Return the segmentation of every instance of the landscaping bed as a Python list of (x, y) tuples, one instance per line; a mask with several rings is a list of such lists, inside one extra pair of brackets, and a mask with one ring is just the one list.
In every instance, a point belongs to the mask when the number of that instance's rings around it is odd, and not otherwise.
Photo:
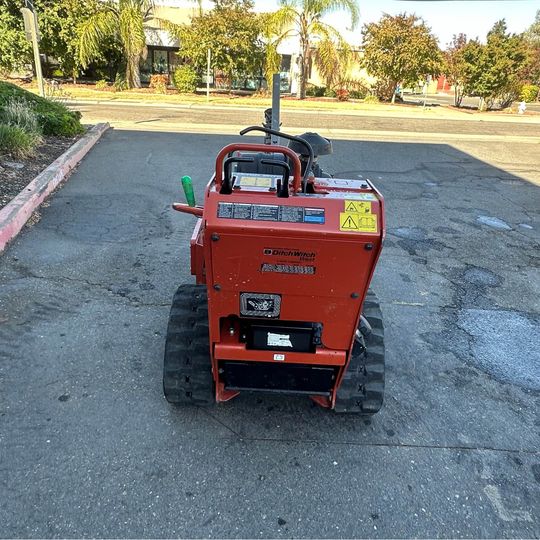
[(47, 167), (69, 148), (86, 130), (80, 122), (80, 113), (69, 110), (64, 104), (55, 100), (45, 99), (9, 82), (0, 81), (0, 208), (4, 207), (9, 201), (19, 193), (43, 170)]
[(20, 192), (42, 171), (54, 161), (70, 147), (80, 136), (68, 137), (45, 136), (42, 144), (37, 147), (33, 156), (24, 158), (17, 158), (7, 155), (0, 155), (0, 209), (5, 206), (8, 202)]

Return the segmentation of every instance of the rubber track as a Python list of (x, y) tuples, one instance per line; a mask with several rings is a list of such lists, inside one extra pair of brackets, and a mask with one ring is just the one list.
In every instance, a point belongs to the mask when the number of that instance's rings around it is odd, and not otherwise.
[(384, 356), (384, 330), (381, 310), (376, 296), (371, 290), (367, 293), (363, 308), (363, 314), (371, 326), (372, 331), (367, 336), (363, 335), (355, 340), (349, 365), (337, 393), (335, 405), (335, 411), (339, 413), (358, 413), (366, 415), (372, 415), (379, 411), (383, 403), (385, 367)]
[(186, 284), (179, 287), (173, 298), (166, 338), (163, 375), (163, 391), (168, 402), (180, 404), (207, 405), (213, 404), (215, 400), (214, 395), (209, 346), (209, 337), (207, 295), (205, 287), (191, 284)]

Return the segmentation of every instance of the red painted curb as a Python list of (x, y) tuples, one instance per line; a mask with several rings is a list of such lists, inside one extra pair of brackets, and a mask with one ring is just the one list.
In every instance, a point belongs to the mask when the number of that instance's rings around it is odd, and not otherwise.
[(94, 126), (79, 140), (28, 184), (22, 191), (0, 210), (0, 254), (4, 251), (7, 246), (18, 234), (32, 214), (40, 205), (56, 188), (62, 182), (67, 178), (73, 168), (77, 166), (90, 149), (95, 145), (102, 135), (109, 127), (109, 123), (101, 123)]

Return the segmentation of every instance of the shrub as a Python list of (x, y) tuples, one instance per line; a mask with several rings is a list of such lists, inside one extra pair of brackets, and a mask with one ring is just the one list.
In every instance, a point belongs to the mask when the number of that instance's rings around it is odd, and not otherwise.
[(326, 89), (327, 88), (314, 85), (308, 85), (307, 89), (306, 90), (306, 95), (310, 97), (323, 97), (325, 94)]
[(348, 101), (350, 96), (350, 92), (348, 90), (344, 89), (339, 89), (335, 91), (337, 99), (340, 101)]
[(0, 153), (10, 154), (16, 157), (20, 158), (29, 156), (33, 154), (37, 145), (41, 142), (41, 136), (34, 132), (29, 132), (18, 126), (4, 124), (0, 124)]
[(168, 77), (167, 75), (159, 74), (155, 74), (150, 77), (149, 87), (155, 91), (156, 93), (165, 94), (167, 93)]
[(7, 101), (0, 112), (0, 121), (4, 124), (18, 127), (28, 132), (32, 132), (40, 135), (42, 130), (39, 123), (39, 119), (37, 115), (30, 104), (20, 99), (13, 98)]
[(173, 76), (173, 81), (174, 85), (180, 93), (192, 93), (196, 92), (197, 87), (199, 80), (198, 74), (192, 67), (188, 65), (180, 66), (175, 70)]
[(69, 137), (81, 133), (85, 130), (80, 123), (80, 113), (73, 115), (71, 110), (66, 112), (50, 112), (38, 113), (38, 117), (43, 130), (43, 134), (48, 135), (64, 136)]
[(43, 134), (47, 135), (68, 136), (73, 136), (84, 132), (84, 129), (80, 122), (81, 114), (77, 111), (71, 111), (62, 103), (41, 97), (10, 83), (0, 81), (0, 109), (4, 110), (7, 104), (15, 100), (24, 102), (33, 110), (38, 120), (39, 125)]
[(126, 80), (125, 75), (119, 72), (116, 75), (115, 80), (113, 86), (115, 91), (124, 91), (128, 89), (127, 81)]
[(540, 86), (531, 84), (527, 84), (522, 86), (520, 94), (520, 100), (529, 103), (536, 101), (538, 99), (540, 91)]
[(366, 88), (357, 88), (349, 91), (349, 95), (350, 99), (364, 99), (368, 96), (368, 92)]
[(372, 104), (379, 103), (379, 99), (377, 96), (373, 95), (368, 95), (364, 98), (363, 102), (368, 104)]
[(324, 92), (324, 96), (326, 97), (335, 98), (336, 96), (336, 91), (330, 88), (326, 88)]
[(107, 81), (103, 79), (99, 80), (95, 83), (95, 89), (100, 91), (103, 90), (107, 89), (109, 85)]

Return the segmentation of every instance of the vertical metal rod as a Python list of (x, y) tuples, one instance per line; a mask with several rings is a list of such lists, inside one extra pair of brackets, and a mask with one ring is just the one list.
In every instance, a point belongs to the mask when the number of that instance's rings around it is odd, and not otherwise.
[(209, 101), (210, 89), (210, 80), (211, 60), (211, 49), (208, 49), (207, 54), (207, 73), (206, 90), (206, 94), (207, 102)]
[(40, 54), (39, 55), (38, 32), (38, 22), (36, 13), (27, 7), (19, 9), (23, 15), (25, 25), (25, 29), (30, 40), (33, 48), (36, 76), (39, 92), (42, 97), (45, 97), (44, 87)]
[[(280, 80), (281, 78), (280, 73), (274, 73), (272, 80), (272, 116), (271, 129), (279, 132), (280, 126)], [(276, 135), (272, 135), (272, 144), (279, 145), (279, 139)]]

